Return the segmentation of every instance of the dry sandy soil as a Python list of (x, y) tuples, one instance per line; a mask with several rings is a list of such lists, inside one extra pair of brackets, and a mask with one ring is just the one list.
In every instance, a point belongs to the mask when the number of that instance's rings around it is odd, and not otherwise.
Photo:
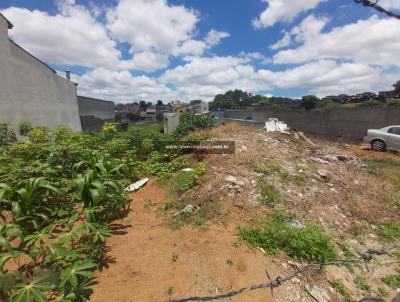
[[(208, 156), (205, 160), (207, 171), (201, 183), (183, 194), (172, 194), (167, 186), (160, 186), (154, 178), (145, 187), (130, 196), (132, 200), (131, 210), (114, 236), (108, 239), (110, 266), (97, 273), (98, 281), (91, 298), (92, 302), (167, 301), (171, 298), (180, 298), (197, 295), (212, 295), (268, 281), (266, 269), (272, 279), (286, 276), (293, 272), (290, 260), (283, 254), (273, 257), (237, 244), (237, 226), (249, 224), (267, 215), (274, 209), (260, 204), (258, 182), (263, 179), (274, 184), (290, 203), (274, 207), (288, 213), (304, 223), (319, 223), (338, 243), (346, 241), (354, 251), (365, 251), (366, 247), (382, 247), (375, 233), (376, 225), (389, 218), (396, 221), (400, 221), (400, 213), (393, 203), (394, 196), (398, 193), (383, 169), (372, 169), (365, 164), (367, 160), (381, 162), (399, 161), (399, 155), (372, 152), (363, 147), (315, 140), (315, 147), (295, 135), (269, 134), (264, 131), (228, 125), (212, 131), (211, 136), (215, 140), (236, 140), (236, 155)], [(272, 291), (264, 289), (248, 292), (227, 300), (248, 302), (269, 301), (315, 301), (305, 289), (306, 285), (316, 285), (324, 290), (330, 301), (340, 301), (341, 297), (329, 284), (328, 280), (341, 279), (357, 298), (363, 297), (363, 293), (354, 285), (355, 275), (363, 275), (375, 289), (383, 286), (380, 278), (389, 273), (399, 273), (400, 267), (390, 256), (384, 256), (369, 264), (369, 271), (362, 265), (354, 266), (354, 273), (344, 268), (331, 267), (321, 273), (303, 277)], [(209, 219), (201, 228), (188, 223), (174, 230), (168, 223), (177, 210), (159, 211), (173, 200), (202, 207), (205, 200), (211, 198), (218, 201), (224, 219)], [(225, 181), (226, 176), (233, 176), (243, 184), (237, 185)]]

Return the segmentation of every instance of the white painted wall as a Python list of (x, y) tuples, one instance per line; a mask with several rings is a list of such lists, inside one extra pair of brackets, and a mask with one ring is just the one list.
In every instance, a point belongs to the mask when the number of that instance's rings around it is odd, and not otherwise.
[(69, 81), (55, 74), (52, 70), (8, 39), (8, 34), (7, 30), (8, 26), (7, 22), (0, 14), (0, 123), (8, 123), (15, 127), (20, 123), (24, 121), (30, 122), (34, 125), (47, 127), (53, 129), (59, 126), (64, 126), (77, 131), (81, 130), (81, 124), (79, 114), (75, 83)]

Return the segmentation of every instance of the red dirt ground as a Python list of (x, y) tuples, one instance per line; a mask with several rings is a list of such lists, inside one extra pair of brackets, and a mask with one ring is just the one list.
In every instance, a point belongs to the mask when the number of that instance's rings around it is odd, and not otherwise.
[[(265, 282), (267, 278), (265, 268), (267, 267), (272, 278), (279, 276), (275, 273), (279, 265), (268, 263), (268, 258), (260, 253), (255, 253), (244, 246), (234, 247), (235, 235), (235, 227), (213, 225), (206, 232), (190, 226), (183, 227), (179, 230), (173, 230), (168, 227), (161, 216), (158, 216), (155, 210), (167, 202), (168, 198), (164, 190), (157, 186), (154, 180), (150, 180), (146, 187), (131, 195), (133, 208), (128, 217), (124, 219), (124, 224), (130, 226), (122, 230), (123, 235), (115, 235), (108, 240), (110, 251), (108, 255), (115, 261), (110, 264), (109, 268), (97, 273), (98, 283), (94, 288), (94, 293), (91, 298), (92, 302), (168, 301), (169, 297), (179, 298), (196, 295), (207, 295), (219, 293), (256, 283)], [(262, 302), (272, 301), (270, 292), (266, 290), (257, 290), (233, 298), (228, 301), (245, 302)], [(151, 207), (145, 206), (151, 202)]]

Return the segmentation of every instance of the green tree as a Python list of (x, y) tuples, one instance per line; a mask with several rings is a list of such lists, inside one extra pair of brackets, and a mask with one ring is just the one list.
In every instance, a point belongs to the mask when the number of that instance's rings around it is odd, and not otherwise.
[(140, 120), (140, 114), (131, 112), (132, 113), (130, 113), (127, 115), (128, 119), (132, 121), (136, 121)]
[(307, 110), (311, 110), (315, 108), (317, 104), (320, 100), (314, 95), (309, 95), (307, 96), (303, 96), (302, 99), (301, 103), (304, 107)]
[(398, 81), (394, 84), (393, 83), (394, 90), (397, 96), (397, 94), (400, 94), (400, 93), (400, 80)]
[(140, 101), (139, 103), (140, 109), (146, 109), (147, 108), (146, 103), (145, 101)]
[(157, 106), (162, 106), (163, 105), (163, 101), (162, 100), (158, 100), (157, 102)]

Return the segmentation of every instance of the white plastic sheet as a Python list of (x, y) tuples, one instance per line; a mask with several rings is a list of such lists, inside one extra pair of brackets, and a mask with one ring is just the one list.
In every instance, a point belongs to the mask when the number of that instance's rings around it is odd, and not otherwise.
[(125, 187), (125, 191), (131, 192), (135, 192), (136, 191), (147, 183), (149, 179), (148, 178), (144, 178), (146, 179), (143, 179), (130, 185), (126, 188)]
[(284, 133), (289, 129), (287, 125), (283, 122), (275, 118), (270, 118), (269, 120), (265, 122), (265, 128), (267, 131), (268, 132), (274, 132), (278, 131), (282, 133)]

